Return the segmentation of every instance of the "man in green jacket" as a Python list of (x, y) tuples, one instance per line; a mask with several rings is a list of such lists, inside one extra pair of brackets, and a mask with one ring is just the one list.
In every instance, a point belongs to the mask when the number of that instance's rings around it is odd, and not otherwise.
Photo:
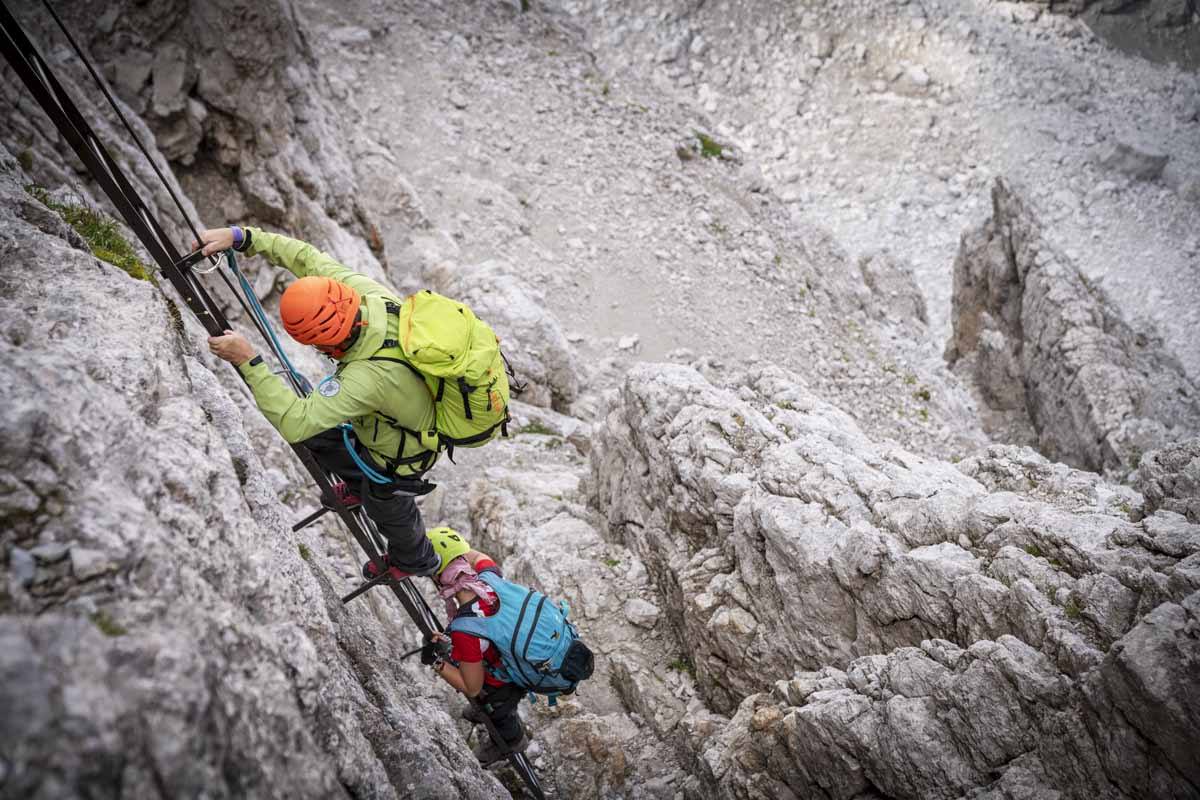
[[(414, 496), (427, 492), (429, 485), (419, 478), (437, 459), (434, 401), (422, 377), (406, 364), (399, 342), (399, 299), (394, 291), (336, 262), (332, 257), (301, 241), (249, 227), (203, 230), (200, 243), (206, 255), (232, 248), (249, 256), (261, 255), (299, 277), (283, 294), (279, 310), (287, 332), (303, 344), (313, 345), (337, 362), (336, 372), (307, 397), (300, 397), (268, 366), (244, 337), (231, 331), (208, 340), (212, 353), (236, 366), (249, 384), (259, 409), (289, 443), (303, 443), (322, 465), (347, 483), (338, 494), (351, 503), (360, 502), (389, 543), (385, 561), (395, 577), (435, 574), (440, 561), (430, 544)], [(345, 447), (339, 425), (348, 421), (353, 428), (352, 444), (360, 460), (389, 480), (384, 484), (369, 480)], [(363, 566), (366, 577), (376, 576), (373, 561)], [(359, 487), (356, 497), (348, 487)]]

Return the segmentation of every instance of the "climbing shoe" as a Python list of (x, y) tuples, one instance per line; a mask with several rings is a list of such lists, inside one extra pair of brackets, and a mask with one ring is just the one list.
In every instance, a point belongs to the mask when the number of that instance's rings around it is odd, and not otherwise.
[[(508, 755), (499, 746), (492, 741), (490, 737), (484, 737), (484, 739), (473, 751), (482, 766), (486, 766), (503, 759)], [(524, 752), (529, 744), (528, 737), (523, 733), (520, 739), (516, 742), (508, 745), (511, 752)]]
[(482, 708), (474, 704), (470, 704), (463, 708), (460, 714), (461, 718), (475, 725), (484, 725), (486, 720), (486, 715)]
[[(384, 565), (388, 567), (389, 576), (394, 580), (402, 580), (406, 578), (411, 577), (411, 573), (403, 571), (396, 567), (388, 566), (388, 557), (386, 553), (381, 556)], [(379, 576), (379, 569), (375, 561), (371, 560), (364, 563), (362, 569), (362, 575), (368, 580), (372, 580)]]
[[(344, 506), (348, 508), (353, 508), (362, 504), (361, 498), (343, 481), (338, 481), (331, 486), (332, 491), (337, 500)], [(332, 506), (332, 502), (326, 504)]]

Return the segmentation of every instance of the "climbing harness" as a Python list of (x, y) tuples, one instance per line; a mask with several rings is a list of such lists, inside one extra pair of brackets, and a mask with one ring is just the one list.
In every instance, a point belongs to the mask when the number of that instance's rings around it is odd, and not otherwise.
[[(220, 336), (232, 326), (201, 280), (197, 265), (206, 258), (246, 313), (278, 362), (293, 389), (302, 397), (312, 391), (311, 385), (287, 358), (253, 290), (239, 268), (232, 251), (224, 255), (241, 288), (239, 293), (213, 256), (204, 256), (200, 250), (181, 255), (124, 174), (4, 3), (0, 1), (0, 51), (33, 96), (170, 283), (210, 336)], [(363, 585), (342, 599), (345, 603), (377, 585), (388, 584), (425, 639), (443, 628), (423, 597), (410, 580), (391, 580), (382, 556), (387, 543), (361, 505), (348, 508), (333, 491), (333, 477), (319, 465), (311, 453), (302, 444), (292, 444), (292, 448), (330, 505), (301, 521), (293, 531), (311, 523), (330, 509), (336, 512), (370, 560), (380, 569), (380, 577)], [(200, 237), (181, 201), (101, 79), (48, 0), (42, 3), (54, 20), (166, 190), (197, 242)], [(545, 798), (537, 777), (524, 754), (510, 751), (489, 720), (487, 729), (536, 799)]]

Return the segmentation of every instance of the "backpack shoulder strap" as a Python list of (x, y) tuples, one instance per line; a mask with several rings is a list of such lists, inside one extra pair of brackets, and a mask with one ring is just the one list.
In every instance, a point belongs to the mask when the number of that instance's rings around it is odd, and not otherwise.
[[(418, 368), (405, 359), (400, 358), (374, 355), (367, 358), (368, 361), (378, 361), (396, 363), (401, 364), (406, 367), (424, 382), (425, 377)], [(381, 347), (381, 351), (385, 349), (395, 348), (400, 345), (394, 340), (386, 340)]]
[(486, 618), (470, 615), (456, 617), (449, 623), (446, 630), (450, 632), (460, 632), (472, 635), (481, 638), (490, 638), (488, 635), (488, 622)]
[[(397, 349), (403, 351), (399, 341), (395, 339), (385, 339), (381, 344), (379, 350), (376, 351), (376, 355), (368, 358), (368, 360), (390, 361), (404, 364), (414, 371), (420, 377), (424, 380), (424, 376), (411, 364), (404, 359), (398, 358), (381, 357), (377, 354), (389, 349)], [(399, 316), (401, 309), (401, 303), (393, 299), (385, 299), (385, 309), (388, 315), (392, 315)]]
[(490, 568), (478, 573), (479, 579), (488, 585), (497, 592), (499, 598), (500, 590), (508, 586), (514, 585), (503, 577), (498, 570)]

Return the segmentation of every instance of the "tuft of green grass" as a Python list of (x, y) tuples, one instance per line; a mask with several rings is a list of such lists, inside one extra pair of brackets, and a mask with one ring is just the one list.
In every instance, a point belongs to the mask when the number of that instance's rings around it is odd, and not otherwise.
[(696, 667), (688, 655), (681, 655), (667, 664), (667, 668), (674, 671), (685, 672), (694, 679), (696, 675)]
[(121, 269), (133, 278), (157, 285), (157, 279), (153, 271), (138, 258), (131, 244), (121, 235), (119, 227), (115, 220), (100, 212), (83, 205), (61, 203), (54, 201), (43, 187), (31, 185), (25, 187), (27, 193), (57, 213), (83, 238), (95, 256)]
[(526, 434), (533, 434), (554, 436), (557, 435), (554, 431), (537, 421), (530, 421), (519, 430), (519, 433)]
[(1026, 552), (1032, 556), (1041, 558), (1043, 554), (1039, 547), (1035, 544), (1029, 544), (1023, 548)]
[(302, 542), (298, 544), (298, 549), (300, 557), (307, 562), (310, 562), (312, 558), (312, 553), (305, 543)]
[(928, 388), (922, 387), (913, 393), (913, 397), (924, 402), (929, 402), (931, 398), (931, 394)]
[(34, 161), (34, 155), (32, 149), (26, 148), (18, 154), (17, 159), (23, 170), (27, 172), (32, 169)]
[(1080, 619), (1084, 605), (1083, 602), (1074, 597), (1070, 597), (1063, 608), (1065, 615), (1070, 619), (1075, 620)]
[(904, 377), (904, 381), (905, 385), (916, 385), (917, 379), (915, 375), (911, 373), (907, 373)]
[(605, 558), (602, 563), (609, 568), (613, 568), (617, 566), (621, 563), (619, 559), (609, 558)]
[(929, 412), (925, 407), (920, 407), (917, 412), (922, 422), (928, 422), (930, 418)]
[(124, 627), (115, 622), (105, 611), (101, 610), (92, 614), (90, 619), (105, 636), (114, 637), (125, 635), (127, 631)]
[(29, 184), (24, 186), (26, 193), (46, 206), (53, 208), (55, 204), (53, 204), (48, 191), (43, 187), (33, 184)]
[(724, 152), (724, 147), (709, 135), (700, 131), (695, 131), (695, 135), (700, 143), (701, 151), (701, 156), (709, 158), (720, 158)]

